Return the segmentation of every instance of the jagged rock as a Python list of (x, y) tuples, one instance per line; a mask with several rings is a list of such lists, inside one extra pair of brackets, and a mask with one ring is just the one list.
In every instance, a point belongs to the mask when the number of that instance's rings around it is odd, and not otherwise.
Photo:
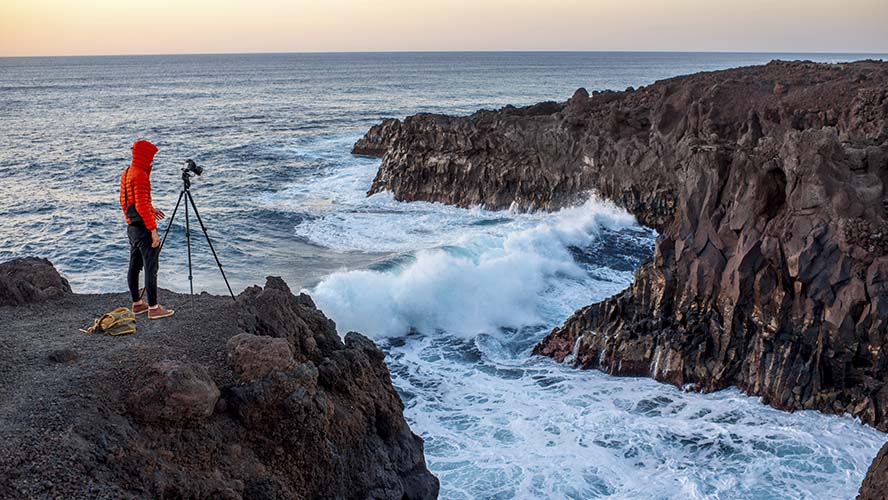
[(888, 430), (888, 170), (888, 62), (867, 61), (838, 65), (774, 61), (768, 65), (699, 74), (660, 81), (635, 91), (577, 92), (563, 107), (545, 107), (546, 113), (524, 113), (511, 107), (461, 117), (421, 114), (376, 132), (375, 143), (388, 145), (369, 194), (389, 189), (397, 199), (443, 202), (465, 207), (554, 209), (571, 204), (589, 190), (616, 203), (659, 232), (654, 256), (637, 271), (633, 285), (620, 294), (577, 311), (536, 346), (534, 352), (617, 375), (651, 376), (660, 381), (710, 391), (733, 385), (782, 410), (807, 409), (850, 414), (882, 430)]
[(71, 288), (67, 280), (63, 278), (48, 260), (36, 258), (22, 258), (0, 263), (0, 306), (13, 306), (43, 301), (58, 298), (71, 293)]
[[(403, 416), (403, 404), (394, 389), (382, 353), (370, 339), (350, 332), (342, 342), (333, 325), (306, 295), (294, 296), (280, 278), (269, 278), (265, 287), (249, 287), (236, 300), (204, 294), (194, 297), (196, 309), (189, 311), (190, 296), (164, 292), (164, 302), (180, 312), (162, 321), (140, 321), (137, 335), (116, 338), (80, 335), (75, 329), (92, 318), (92, 313), (129, 300), (128, 294), (71, 295), (51, 305), (35, 304), (4, 308), (0, 355), (0, 399), (7, 404), (0, 430), (0, 498), (189, 498), (430, 500), (437, 497), (439, 483), (425, 465), (422, 439), (412, 433)], [(78, 362), (61, 367), (41, 362), (50, 352), (78, 351)], [(52, 478), (48, 487), (33, 477)]]
[(400, 121), (392, 118), (387, 118), (379, 124), (372, 127), (352, 148), (352, 154), (368, 156), (381, 156), (388, 147), (387, 138), (395, 134), (400, 125)]
[[(310, 478), (312, 497), (323, 498), (350, 497), (354, 491), (363, 491), (363, 497), (381, 499), (429, 499), (437, 497), (438, 483), (425, 467), (422, 440), (410, 431), (403, 417), (403, 406), (393, 386), (382, 353), (372, 341), (354, 332), (349, 333), (342, 343), (333, 323), (322, 314), (307, 295), (294, 296), (280, 278), (269, 277), (265, 288), (253, 287), (247, 289), (237, 299), (241, 309), (240, 324), (250, 335), (287, 341), (297, 365), (291, 370), (274, 370), (265, 377), (229, 388), (227, 402), (230, 410), (246, 428), (261, 430), (264, 438), (294, 444), (294, 448), (282, 452), (290, 457), (285, 467), (293, 474)], [(331, 474), (331, 471), (351, 471), (347, 474)]]
[(163, 360), (151, 366), (140, 382), (140, 387), (130, 394), (127, 400), (128, 411), (142, 422), (159, 424), (160, 423), (176, 425), (197, 422), (211, 416), (221, 392), (204, 368), (170, 360)]
[(888, 442), (882, 448), (870, 466), (867, 474), (862, 484), (857, 500), (888, 500)]
[(245, 380), (249, 381), (261, 378), (275, 371), (286, 371), (292, 369), (295, 363), (291, 349), (286, 339), (263, 336), (259, 336), (243, 333), (233, 337), (228, 341), (227, 346), (229, 360), (236, 375)]
[(305, 294), (294, 296), (284, 281), (278, 277), (268, 277), (265, 288), (255, 286), (248, 288), (238, 297), (238, 301), (243, 307), (243, 311), (238, 320), (243, 330), (258, 335), (286, 337), (292, 346), (295, 359), (300, 361), (308, 359), (318, 362), (323, 351), (341, 349), (343, 344), (336, 330), (334, 322), (325, 317), (316, 307), (311, 298)]
[(547, 108), (548, 114), (524, 114), (511, 108), (457, 117), (424, 114), (408, 117), (375, 142), (388, 145), (370, 193), (389, 189), (397, 199), (435, 201), (468, 207), (554, 209), (571, 204), (590, 190), (616, 203), (659, 232), (654, 256), (637, 271), (634, 285), (616, 296), (578, 311), (537, 346), (534, 352), (617, 375), (651, 376), (667, 383), (713, 391), (733, 384), (778, 408), (848, 413), (883, 430), (888, 430), (888, 337), (886, 288), (888, 237), (888, 63), (869, 61), (841, 65), (775, 61), (767, 65), (667, 79), (630, 92), (577, 92), (561, 107)]

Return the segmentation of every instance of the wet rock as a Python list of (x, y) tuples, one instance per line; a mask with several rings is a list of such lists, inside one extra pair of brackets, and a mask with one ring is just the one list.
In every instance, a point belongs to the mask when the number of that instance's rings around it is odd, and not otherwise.
[(888, 297), (886, 290), (888, 245), (888, 62), (868, 61), (840, 65), (777, 61), (765, 65), (673, 78), (628, 92), (577, 92), (558, 113), (528, 116), (512, 107), (460, 117), (421, 114), (405, 118), (397, 128), (376, 129), (375, 143), (388, 145), (369, 194), (389, 190), (398, 200), (443, 202), (465, 207), (555, 209), (575, 203), (590, 191), (625, 208), (643, 224), (659, 231), (654, 257), (637, 270), (634, 283), (619, 295), (578, 310), (534, 348), (535, 353), (617, 375), (649, 376), (668, 383), (709, 391), (734, 385), (781, 410), (811, 409), (852, 415), (882, 430), (888, 430)]
[(45, 301), (46, 300), (59, 298), (71, 293), (71, 288), (67, 280), (60, 275), (51, 262), (45, 259), (33, 258), (22, 258), (0, 263), (0, 306), (13, 306)]
[(555, 209), (574, 203), (590, 191), (625, 208), (642, 223), (659, 231), (654, 257), (637, 271), (634, 284), (622, 293), (578, 311), (537, 345), (534, 352), (617, 375), (651, 376), (665, 382), (710, 391), (734, 385), (780, 409), (810, 409), (848, 413), (888, 431), (888, 400), (880, 398), (888, 380), (888, 337), (885, 260), (888, 256), (888, 151), (887, 63), (870, 61), (839, 65), (775, 61), (767, 65), (673, 78), (630, 92), (576, 92), (557, 114), (525, 116), (513, 109), (480, 111), (464, 118), (425, 114), (408, 117), (376, 142), (388, 146), (370, 193), (389, 189), (397, 199), (444, 202), (466, 207)]
[(128, 411), (142, 422), (177, 425), (196, 422), (211, 416), (221, 392), (203, 368), (171, 360), (163, 360), (151, 366), (137, 388), (131, 393), (127, 400)]
[(227, 342), (228, 357), (236, 375), (245, 380), (255, 380), (275, 371), (286, 371), (292, 369), (295, 363), (292, 352), (286, 339), (252, 335), (244, 333), (233, 337)]
[(888, 500), (888, 442), (882, 448), (870, 466), (860, 489), (857, 500)]
[(379, 124), (372, 127), (369, 132), (356, 142), (352, 149), (352, 154), (365, 156), (380, 157), (383, 155), (388, 147), (387, 139), (393, 135), (399, 129), (401, 124), (398, 119), (388, 118)]

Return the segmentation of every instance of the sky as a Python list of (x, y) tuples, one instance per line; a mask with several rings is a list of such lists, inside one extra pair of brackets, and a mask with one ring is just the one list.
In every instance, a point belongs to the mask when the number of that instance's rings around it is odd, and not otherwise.
[(0, 0), (0, 56), (277, 52), (545, 50), (594, 51), (712, 51), (888, 53), (888, 0), (320, 0)]

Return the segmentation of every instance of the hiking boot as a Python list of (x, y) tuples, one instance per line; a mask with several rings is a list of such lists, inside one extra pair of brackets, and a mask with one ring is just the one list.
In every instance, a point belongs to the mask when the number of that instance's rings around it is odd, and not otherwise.
[(148, 312), (149, 308), (148, 304), (143, 301), (138, 302), (133, 304), (131, 309), (134, 315), (138, 315), (143, 313)]
[(157, 306), (149, 308), (148, 313), (148, 319), (151, 320), (159, 319), (168, 317), (173, 315), (175, 311), (173, 310), (169, 310), (158, 304)]

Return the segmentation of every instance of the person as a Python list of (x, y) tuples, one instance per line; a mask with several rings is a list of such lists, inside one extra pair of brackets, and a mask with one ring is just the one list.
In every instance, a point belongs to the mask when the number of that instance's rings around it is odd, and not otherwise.
[[(161, 210), (155, 210), (152, 204), (150, 177), (153, 159), (159, 148), (147, 140), (138, 140), (132, 146), (132, 163), (122, 172), (120, 180), (120, 203), (127, 225), (130, 257), (127, 278), (129, 290), (133, 299), (132, 310), (135, 315), (146, 313), (150, 320), (165, 318), (173, 315), (174, 311), (159, 305), (157, 297), (157, 274), (159, 262), (160, 240), (157, 231), (157, 222), (166, 216)], [(139, 275), (143, 268), (145, 272), (145, 292), (147, 303), (142, 298), (139, 287)]]

